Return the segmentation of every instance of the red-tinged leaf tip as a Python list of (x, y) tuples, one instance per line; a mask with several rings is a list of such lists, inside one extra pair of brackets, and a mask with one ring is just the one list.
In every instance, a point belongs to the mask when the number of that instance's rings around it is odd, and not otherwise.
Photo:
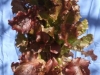
[(51, 70), (53, 66), (52, 67), (53, 63), (52, 59), (49, 59), (46, 64), (45, 67), (45, 72), (47, 72), (47, 73)]
[(86, 56), (90, 56), (92, 59), (93, 60), (95, 61), (97, 59), (97, 55), (94, 54), (93, 50), (89, 50), (85, 52), (84, 50), (82, 53), (83, 54)]
[(52, 66), (53, 64), (53, 67), (57, 67), (58, 66), (58, 62), (53, 56), (52, 60), (53, 62)]

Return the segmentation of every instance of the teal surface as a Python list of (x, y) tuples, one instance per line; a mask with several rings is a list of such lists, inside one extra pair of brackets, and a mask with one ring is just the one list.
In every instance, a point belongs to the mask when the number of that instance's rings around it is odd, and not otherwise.
[[(13, 75), (12, 71), (10, 66), (12, 62), (14, 62), (18, 61), (18, 56), (20, 53), (17, 48), (16, 48), (14, 44), (15, 44), (15, 42), (16, 32), (12, 30), (10, 26), (8, 24), (8, 19), (12, 19), (13, 15), (11, 9), (11, 4), (10, 6), (11, 0), (0, 0), (0, 75)], [(81, 20), (85, 18), (87, 18), (89, 22), (89, 28), (84, 35), (90, 33), (92, 33), (94, 37), (93, 43), (87, 48), (84, 50), (88, 50), (93, 49), (95, 54), (99, 57), (98, 58), (96, 61), (92, 61), (90, 57), (85, 57), (79, 53), (77, 52), (75, 53), (75, 57), (79, 57), (80, 56), (89, 60), (90, 60), (91, 64), (90, 64), (89, 68), (91, 72), (91, 75), (100, 75), (100, 0), (79, 0), (78, 4), (80, 5), (80, 9), (81, 15), (83, 18)]]

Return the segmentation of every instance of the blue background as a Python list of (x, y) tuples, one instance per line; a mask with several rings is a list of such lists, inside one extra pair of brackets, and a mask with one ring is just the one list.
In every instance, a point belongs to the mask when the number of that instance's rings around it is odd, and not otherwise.
[[(10, 6), (11, 0), (0, 0), (0, 75), (13, 75), (11, 68), (11, 63), (14, 62), (18, 61), (18, 57), (20, 54), (20, 53), (17, 48), (16, 48), (14, 44), (15, 44), (15, 42), (16, 32), (12, 30), (10, 26), (8, 24), (8, 19), (12, 19), (13, 15), (11, 9), (11, 4)], [(89, 24), (89, 28), (84, 35), (90, 33), (92, 33), (94, 38), (93, 43), (87, 48), (84, 49), (86, 50), (93, 49), (95, 54), (99, 57), (98, 58), (96, 61), (92, 61), (90, 57), (85, 57), (86, 59), (90, 60), (91, 64), (90, 64), (89, 68), (91, 72), (91, 75), (100, 75), (100, 20), (99, 22), (100, 18), (100, 0), (79, 0), (78, 4), (80, 5), (80, 10), (82, 18), (83, 17), (82, 19), (86, 18), (87, 20), (88, 18)], [(80, 52), (75, 52), (75, 57), (76, 57), (80, 56), (84, 58), (84, 56), (79, 53)]]

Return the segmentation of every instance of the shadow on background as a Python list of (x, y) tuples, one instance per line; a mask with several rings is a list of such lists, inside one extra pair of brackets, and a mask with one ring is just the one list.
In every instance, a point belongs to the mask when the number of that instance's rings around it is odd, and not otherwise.
[(18, 51), (15, 46), (15, 42), (16, 32), (13, 30), (11, 28), (8, 24), (8, 20), (12, 19), (13, 16), (11, 8), (11, 3), (10, 5), (11, 1), (12, 0), (0, 0), (0, 75), (13, 75), (13, 73), (11, 69), (11, 63), (13, 62), (17, 62), (18, 60)]

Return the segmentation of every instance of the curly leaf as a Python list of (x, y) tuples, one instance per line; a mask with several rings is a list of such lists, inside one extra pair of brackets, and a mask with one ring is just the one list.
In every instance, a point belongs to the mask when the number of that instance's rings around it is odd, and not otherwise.
[[(68, 66), (67, 64), (65, 68), (64, 67), (65, 71), (64, 74), (69, 75), (90, 75), (90, 72), (88, 68), (89, 64), (89, 61), (86, 60), (82, 58), (77, 58), (73, 59), (69, 64), (68, 62)], [(83, 64), (84, 64), (84, 65), (83, 66)]]
[(88, 28), (88, 22), (85, 18), (83, 21), (79, 22), (77, 27), (78, 33), (79, 36), (83, 34)]
[(92, 34), (88, 34), (88, 35), (81, 37), (83, 38), (78, 39), (73, 43), (72, 48), (72, 49), (81, 51), (84, 47), (86, 47), (92, 43), (93, 38)]
[[(31, 29), (32, 26), (33, 28), (37, 26), (41, 26), (40, 25), (40, 22), (39, 24), (37, 17), (36, 19), (38, 11), (38, 10), (36, 6), (32, 6), (31, 8), (27, 10), (27, 12), (18, 11), (16, 15), (12, 20), (8, 20), (10, 25), (11, 25), (14, 30), (24, 33), (28, 33)], [(37, 25), (37, 24), (38, 24), (39, 25)], [(35, 31), (36, 31), (36, 30), (35, 29)]]
[(86, 52), (84, 51), (80, 52), (86, 56), (89, 56), (93, 59), (91, 60), (96, 60), (97, 58), (97, 54), (96, 56), (93, 52), (93, 50), (91, 50), (87, 51)]

